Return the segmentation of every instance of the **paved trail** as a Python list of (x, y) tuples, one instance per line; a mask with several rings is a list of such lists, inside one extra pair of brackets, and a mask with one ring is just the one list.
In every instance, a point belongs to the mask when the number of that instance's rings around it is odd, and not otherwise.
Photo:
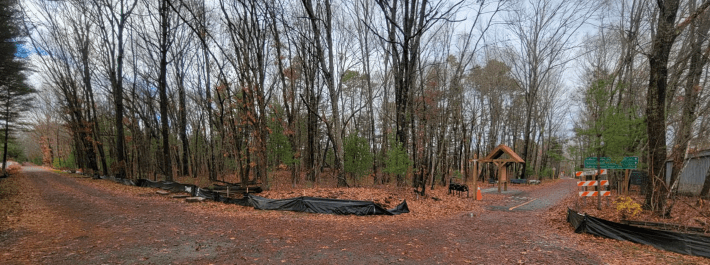
[[(209, 264), (386, 264), (390, 263), (413, 264), (494, 264), (517, 263), (597, 264), (604, 262), (574, 246), (568, 237), (551, 228), (542, 221), (541, 215), (546, 209), (573, 191), (573, 181), (562, 181), (544, 190), (518, 194), (479, 216), (472, 216), (466, 213), (434, 220), (399, 223), (395, 217), (384, 223), (372, 223), (363, 217), (353, 218), (360, 221), (343, 224), (336, 220), (307, 220), (302, 213), (285, 213), (279, 218), (259, 218), (258, 211), (250, 218), (219, 215), (197, 214), (192, 205), (176, 200), (165, 199), (154, 196), (132, 196), (90, 185), (90, 180), (55, 174), (36, 168), (25, 168), (26, 193), (34, 208), (23, 210), (23, 218), (32, 222), (20, 229), (0, 229), (0, 264)], [(532, 198), (537, 200), (511, 210), (507, 210)]]
[[(488, 208), (492, 210), (513, 211), (537, 211), (544, 210), (555, 205), (565, 198), (576, 192), (576, 180), (572, 179), (563, 179), (553, 185), (545, 186), (545, 188), (538, 189), (528, 192), (517, 190), (516, 191), (514, 186), (509, 187), (509, 191), (503, 191), (503, 193), (510, 195), (510, 199), (501, 204), (497, 204)], [(491, 188), (484, 191), (486, 193), (493, 194), (497, 193), (497, 188)]]

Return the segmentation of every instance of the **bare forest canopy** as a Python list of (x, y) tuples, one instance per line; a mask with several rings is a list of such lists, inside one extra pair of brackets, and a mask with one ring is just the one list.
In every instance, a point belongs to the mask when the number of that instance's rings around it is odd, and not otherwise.
[[(280, 170), (290, 172), (294, 184), (332, 178), (341, 186), (391, 182), (423, 188), (448, 181), (450, 177), (471, 178), (473, 158), (483, 157), (500, 143), (509, 146), (527, 162), (512, 168), (514, 178), (547, 178), (572, 174), (588, 156), (640, 156), (641, 167), (657, 177), (668, 154), (681, 160), (687, 151), (708, 148), (708, 32), (710, 24), (708, 1), (593, 1), (579, 0), (565, 1), (275, 0), (69, 0), (59, 1), (23, 0), (24, 26), (40, 102), (32, 114), (33, 132), (25, 137), (26, 155), (39, 163), (131, 178), (171, 178), (180, 175), (218, 179), (228, 174), (268, 185), (270, 174)], [(482, 178), (495, 176), (494, 169), (484, 168)], [(652, 187), (662, 196), (660, 184)]]

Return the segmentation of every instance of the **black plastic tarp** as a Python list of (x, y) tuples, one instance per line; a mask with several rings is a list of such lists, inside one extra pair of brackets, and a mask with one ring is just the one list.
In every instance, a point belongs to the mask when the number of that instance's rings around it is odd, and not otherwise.
[[(128, 179), (103, 176), (99, 178), (109, 180), (127, 185), (158, 188), (175, 192), (186, 192), (194, 196), (230, 204), (235, 204), (263, 210), (278, 210), (329, 214), (352, 215), (397, 215), (403, 213), (410, 213), (405, 200), (393, 209), (389, 210), (385, 209), (371, 201), (344, 200), (310, 197), (301, 197), (286, 199), (270, 199), (249, 194), (247, 194), (241, 199), (232, 199), (210, 189), (197, 187), (193, 185), (188, 185), (175, 182), (161, 181), (153, 181), (145, 179), (132, 180)], [(260, 188), (254, 191), (261, 192)]]
[(568, 209), (567, 221), (573, 225), (576, 233), (587, 233), (603, 237), (620, 240), (624, 240), (652, 246), (656, 248), (683, 254), (706, 257), (710, 258), (710, 237), (699, 235), (657, 230), (639, 227), (617, 223), (585, 215), (581, 215), (570, 209)]
[(231, 200), (235, 203), (245, 206), (251, 206), (256, 209), (267, 210), (277, 210), (316, 213), (348, 215), (396, 215), (410, 212), (405, 200), (393, 209), (387, 210), (371, 201), (344, 200), (312, 197), (301, 197), (285, 199), (270, 199), (258, 196), (247, 194), (242, 200)]
[(192, 191), (195, 186), (193, 185), (188, 185), (170, 181), (153, 181), (145, 179), (139, 179), (135, 181), (136, 186), (147, 187), (159, 188), (164, 190), (168, 190), (174, 192), (185, 192), (192, 193)]
[(134, 180), (123, 178), (118, 178), (111, 176), (100, 176), (97, 178), (109, 180), (126, 185), (132, 186), (136, 186), (136, 184)]

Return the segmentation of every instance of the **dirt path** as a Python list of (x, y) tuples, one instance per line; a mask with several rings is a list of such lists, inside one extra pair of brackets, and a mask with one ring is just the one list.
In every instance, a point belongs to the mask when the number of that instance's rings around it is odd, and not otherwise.
[(511, 210), (506, 210), (525, 201), (512, 197), (480, 215), (464, 213), (439, 219), (413, 222), (399, 222), (396, 216), (379, 217), (333, 216), (311, 219), (308, 214), (287, 212), (259, 211), (237, 206), (210, 202), (197, 205), (155, 195), (151, 189), (125, 187), (131, 192), (121, 191), (121, 185), (111, 183), (112, 190), (96, 185), (100, 181), (64, 176), (29, 167), (20, 181), (25, 188), (20, 222), (11, 229), (2, 228), (0, 235), (0, 264), (247, 264), (469, 264), (502, 264), (517, 263), (540, 264), (605, 264), (601, 257), (590, 254), (576, 244), (575, 239), (561, 233), (544, 222), (545, 209), (570, 192), (570, 181), (562, 181), (545, 189), (520, 194), (515, 197), (537, 200)]

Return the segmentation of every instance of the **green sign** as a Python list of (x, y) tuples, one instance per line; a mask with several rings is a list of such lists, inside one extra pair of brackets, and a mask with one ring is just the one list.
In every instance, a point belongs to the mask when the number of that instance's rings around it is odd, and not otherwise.
[[(600, 168), (605, 169), (636, 169), (638, 162), (638, 157), (624, 157), (620, 164), (613, 161), (608, 157), (600, 157), (599, 160)], [(584, 168), (589, 168), (593, 169), (597, 168), (597, 157), (587, 157), (584, 162)]]

